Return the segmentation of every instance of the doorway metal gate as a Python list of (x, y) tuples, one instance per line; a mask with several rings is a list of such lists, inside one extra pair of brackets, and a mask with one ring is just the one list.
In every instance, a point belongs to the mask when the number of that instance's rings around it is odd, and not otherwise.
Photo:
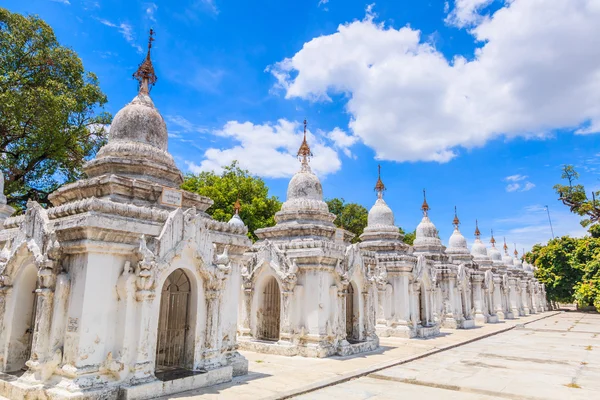
[[(25, 361), (27, 361), (31, 358), (32, 352), (33, 337), (35, 329), (35, 324), (37, 312), (37, 305), (38, 297), (36, 292), (34, 289), (33, 294), (33, 302), (30, 321), (29, 322), (29, 326), (26, 330), (27, 339), (26, 337), (27, 344), (24, 356)], [(24, 370), (28, 369), (25, 365)]]
[(191, 287), (189, 279), (181, 269), (177, 269), (168, 277), (163, 286), (161, 297), (158, 331), (158, 338), (156, 356), (156, 370), (178, 368), (185, 368), (186, 340), (187, 332), (189, 329), (188, 314), (190, 291)]
[(346, 332), (347, 340), (354, 339), (354, 298), (355, 292), (352, 283), (349, 283), (348, 285), (346, 297)]
[(258, 329), (259, 339), (276, 341), (279, 340), (280, 328), (280, 293), (279, 286), (275, 278), (270, 277), (265, 287), (263, 294), (262, 317)]

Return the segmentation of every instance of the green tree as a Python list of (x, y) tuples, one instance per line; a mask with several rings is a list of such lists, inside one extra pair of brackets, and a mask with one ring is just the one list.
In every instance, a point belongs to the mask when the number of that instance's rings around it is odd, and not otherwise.
[(257, 229), (275, 225), (274, 214), (281, 209), (281, 203), (276, 196), (269, 196), (267, 186), (261, 178), (250, 175), (249, 171), (241, 169), (235, 160), (231, 165), (224, 167), (223, 172), (219, 175), (212, 172), (202, 172), (196, 175), (191, 174), (187, 175), (182, 186), (183, 189), (211, 198), (215, 203), (206, 211), (216, 220), (226, 222), (234, 215), (234, 204), (239, 196), (241, 204), (240, 216), (249, 230), (249, 237), (254, 240), (258, 239), (253, 232)]
[(585, 227), (600, 222), (600, 201), (595, 198), (600, 195), (600, 191), (595, 192), (591, 192), (592, 198), (588, 199), (585, 189), (583, 185), (574, 183), (579, 179), (579, 174), (572, 165), (565, 165), (563, 168), (561, 178), (568, 181), (567, 185), (556, 184), (554, 188), (561, 201), (570, 208), (571, 212), (585, 217), (580, 223)]
[(368, 221), (368, 211), (364, 206), (354, 203), (345, 203), (344, 199), (334, 198), (326, 201), (328, 205), (330, 212), (336, 215), (336, 219), (334, 222), (336, 226), (341, 227), (355, 234), (355, 236), (352, 240), (352, 243), (356, 243), (360, 241), (360, 236), (367, 225)]
[(399, 230), (402, 235), (404, 235), (404, 240), (403, 238), (404, 243), (405, 243), (412, 246), (414, 241), (416, 237), (416, 230), (411, 231), (413, 232), (406, 233), (400, 226)]
[(550, 241), (546, 246), (536, 245), (526, 257), (529, 262), (533, 262), (537, 268), (535, 272), (535, 276), (540, 282), (545, 284), (548, 299), (554, 301), (568, 303), (574, 301), (574, 288), (577, 283), (581, 281), (583, 273), (580, 269), (576, 268), (573, 262), (573, 255), (578, 245), (578, 239), (565, 236)]
[(92, 157), (105, 141), (107, 133), (103, 126), (110, 123), (112, 116), (101, 111), (107, 99), (101, 90), (95, 75), (84, 70), (82, 62), (74, 51), (59, 44), (51, 27), (36, 16), (21, 16), (0, 7), (0, 167), (5, 175), (7, 196), (10, 204), (22, 209), (29, 198), (48, 206), (48, 195), (62, 184), (79, 179), (82, 175), (81, 168), (86, 159)]

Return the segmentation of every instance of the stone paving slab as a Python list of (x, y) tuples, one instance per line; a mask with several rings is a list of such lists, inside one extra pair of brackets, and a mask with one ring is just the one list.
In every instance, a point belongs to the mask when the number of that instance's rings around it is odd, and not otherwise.
[[(422, 398), (431, 394), (431, 398), (442, 399), (498, 398), (531, 400), (576, 399), (600, 399), (600, 314), (562, 313), (527, 325), (522, 329), (515, 329), (402, 365), (385, 369), (354, 380), (296, 397), (303, 400), (332, 398), (357, 399), (382, 399), (391, 394), (404, 399)], [(376, 385), (372, 380), (379, 381), (385, 390), (373, 389)], [(582, 326), (586, 327), (585, 333), (576, 329)]]
[[(161, 399), (256, 399), (275, 399), (289, 397), (320, 388), (333, 385), (405, 362), (466, 343), (484, 337), (513, 329), (517, 324), (527, 323), (556, 314), (556, 312), (548, 312), (494, 324), (488, 324), (469, 330), (443, 330), (441, 335), (433, 338), (421, 339), (382, 338), (380, 350), (348, 357), (332, 357), (324, 359), (297, 357), (288, 357), (256, 353), (245, 351), (240, 352), (249, 360), (249, 375), (234, 378), (232, 382), (194, 391), (171, 395)], [(393, 398), (382, 392), (377, 398)], [(478, 394), (467, 398), (485, 398)], [(426, 388), (434, 392), (441, 389)]]

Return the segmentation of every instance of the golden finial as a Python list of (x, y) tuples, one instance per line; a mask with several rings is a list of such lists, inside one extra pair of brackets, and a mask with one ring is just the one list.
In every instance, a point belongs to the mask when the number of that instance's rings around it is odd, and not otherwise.
[(460, 223), (459, 219), (457, 215), (457, 208), (456, 206), (454, 207), (455, 215), (453, 220), (453, 224), (457, 230), (460, 224)]
[(509, 254), (508, 253), (508, 248), (505, 237), (504, 238), (504, 244), (503, 249), (504, 247), (505, 253)]
[(151, 53), (152, 42), (154, 41), (154, 30), (150, 29), (149, 33), (148, 48), (147, 54), (145, 59), (139, 66), (137, 70), (133, 75), (134, 79), (138, 80), (139, 84), (139, 92), (147, 95), (152, 87), (157, 81), (157, 77), (155, 74), (152, 62), (150, 57)]
[(514, 244), (515, 248), (514, 253), (516, 259), (518, 256), (518, 252), (516, 247), (516, 243)]
[(495, 240), (493, 232), (493, 228), (491, 231), (491, 237), (490, 242), (492, 245), (492, 247), (495, 247), (496, 240)]
[(307, 121), (305, 118), (304, 123), (304, 136), (303, 141), (298, 151), (297, 155), (299, 160), (301, 161), (302, 165), (307, 165), (310, 157), (314, 156), (313, 155), (307, 142), (306, 136), (307, 126)]
[(475, 235), (476, 239), (479, 239), (481, 234), (481, 233), (478, 227), (478, 221), (476, 218), (476, 224)]
[(384, 184), (381, 179), (381, 167), (382, 166), (378, 165), (378, 179), (375, 186), (375, 191), (377, 192), (378, 196), (378, 198), (382, 198), (383, 197), (383, 193), (386, 189), (385, 185)]
[(241, 205), (240, 201), (239, 194), (238, 194), (237, 198), (234, 204), (234, 206), (235, 214), (238, 215), (241, 209)]
[(428, 212), (430, 209), (430, 208), (427, 202), (426, 197), (426, 191), (427, 190), (423, 189), (424, 200), (421, 208), (424, 214), (424, 216), (427, 216)]
[(522, 259), (524, 262), (525, 258), (525, 250), (523, 247), (522, 252)]

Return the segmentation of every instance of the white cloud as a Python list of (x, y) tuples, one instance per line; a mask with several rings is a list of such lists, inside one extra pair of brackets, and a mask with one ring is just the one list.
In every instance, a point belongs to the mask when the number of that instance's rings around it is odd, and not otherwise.
[(535, 184), (529, 181), (525, 181), (529, 176), (518, 174), (514, 174), (516, 175), (511, 175), (504, 178), (504, 181), (509, 182), (506, 187), (506, 192), (513, 192), (518, 191), (523, 192), (528, 191), (534, 188)]
[(131, 25), (126, 23), (115, 24), (108, 20), (104, 19), (97, 18), (98, 21), (104, 25), (109, 27), (118, 29), (121, 34), (130, 45), (137, 50), (138, 53), (143, 53), (141, 46), (135, 42), (135, 39), (133, 33), (133, 29)]
[(503, 180), (511, 182), (516, 182), (521, 181), (527, 178), (527, 176), (525, 175), (516, 174), (514, 175), (508, 176)]
[(319, 7), (323, 5), (325, 5), (330, 1), (328, 0), (319, 0), (318, 4), (318, 8)]
[(457, 155), (461, 148), (474, 148), (502, 135), (506, 137), (541, 137), (558, 128), (577, 128), (585, 124), (590, 133), (600, 130), (600, 5), (597, 0), (512, 0), (491, 15), (477, 22), (469, 32), (481, 46), (470, 60), (457, 56), (450, 60), (423, 39), (420, 32), (408, 26), (396, 29), (375, 22), (371, 11), (364, 19), (339, 26), (337, 32), (315, 38), (304, 44), (301, 51), (268, 68), (288, 98), (300, 98), (316, 101), (331, 101), (329, 94), (345, 94), (350, 132), (375, 151), (378, 159), (401, 161), (428, 161), (447, 162)]
[(513, 192), (518, 190), (521, 186), (520, 184), (516, 183), (511, 183), (513, 184), (508, 184), (506, 187), (506, 191), (509, 192)]
[(201, 4), (213, 14), (218, 15), (220, 11), (216, 5), (215, 0), (199, 0), (200, 5)]
[[(446, 19), (445, 22), (460, 28), (482, 22), (484, 17), (480, 15), (480, 11), (489, 5), (494, 0), (454, 0), (454, 7)], [(447, 1), (444, 6), (444, 11), (447, 13), (449, 9), (449, 4)]]
[(333, 142), (335, 147), (343, 151), (345, 155), (349, 157), (353, 157), (350, 147), (354, 145), (359, 139), (355, 136), (349, 135), (341, 129), (339, 127), (335, 127), (332, 131), (327, 134), (323, 134), (326, 136)]
[(70, 1), (68, 0), (51, 0), (51, 1), (67, 5), (70, 5)]
[(149, 20), (156, 22), (155, 15), (156, 10), (157, 12), (158, 6), (154, 3), (147, 3), (145, 7), (146, 15), (147, 16)]
[(526, 182), (521, 190), (522, 191), (528, 191), (534, 188), (536, 185), (531, 182)]
[[(265, 177), (278, 178), (291, 176), (298, 171), (300, 166), (296, 155), (302, 140), (302, 131), (300, 123), (281, 119), (276, 123), (254, 124), (249, 122), (228, 121), (221, 130), (213, 132), (217, 136), (232, 140), (237, 143), (234, 147), (222, 149), (216, 148), (210, 148), (205, 151), (203, 160), (198, 164), (192, 161), (186, 161), (189, 170), (196, 173), (200, 171), (213, 170), (220, 173), (223, 166), (237, 160), (242, 168), (247, 169), (254, 174)], [(338, 171), (342, 165), (337, 152), (326, 144), (323, 137), (317, 137), (307, 130), (307, 139), (314, 155), (310, 163), (312, 169), (316, 174), (323, 176)]]

